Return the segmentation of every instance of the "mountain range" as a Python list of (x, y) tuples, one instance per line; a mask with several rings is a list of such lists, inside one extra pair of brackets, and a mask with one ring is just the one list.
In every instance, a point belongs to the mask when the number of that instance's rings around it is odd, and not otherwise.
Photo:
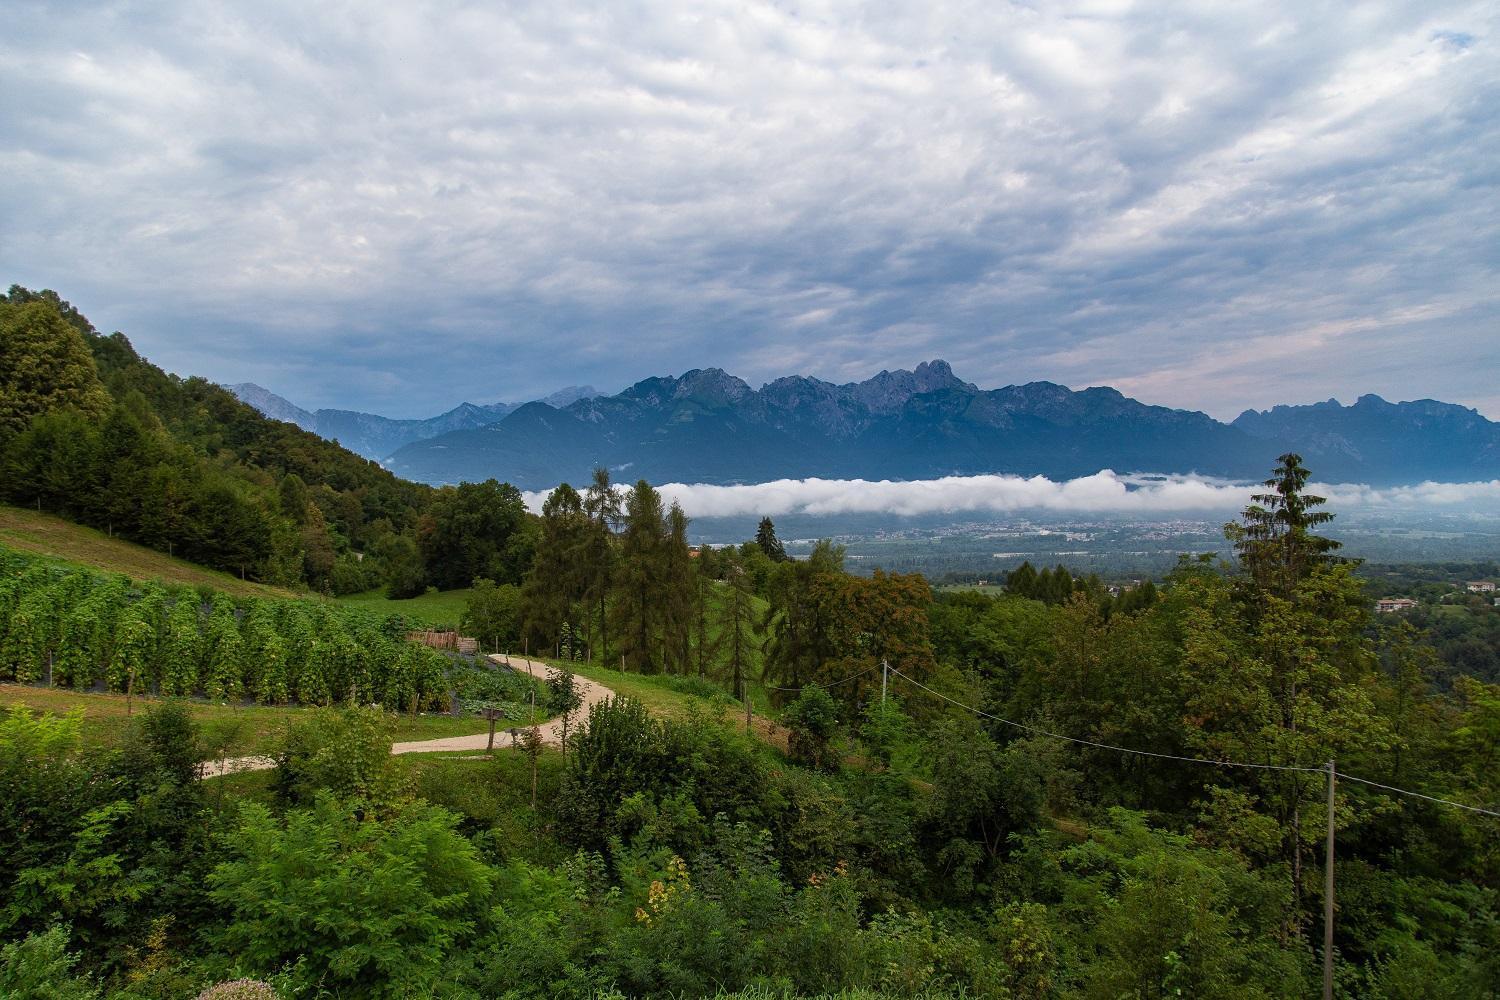
[[(309, 411), (254, 383), (241, 383), (225, 387), (236, 396), (268, 417), (290, 423), (333, 441), (367, 458), (382, 460), (409, 443), (433, 438), (448, 432), (484, 427), (497, 422), (524, 404), (512, 403), (474, 404), (465, 402), (437, 416), (423, 419), (397, 419), (356, 411), (333, 409)], [(592, 386), (570, 386), (545, 397), (541, 402), (559, 408), (598, 393)]]
[[(379, 427), (384, 441), (403, 441), (379, 457), (385, 466), (402, 477), (437, 484), (496, 477), (526, 489), (547, 489), (561, 481), (586, 482), (594, 466), (606, 466), (620, 479), (731, 484), (794, 478), (916, 479), (996, 473), (1069, 478), (1108, 469), (1260, 479), (1283, 451), (1297, 450), (1318, 479), (1386, 485), (1430, 480), (1467, 481), (1500, 477), (1500, 426), (1470, 408), (1432, 400), (1392, 403), (1368, 394), (1347, 407), (1335, 401), (1246, 412), (1227, 424), (1204, 413), (1144, 404), (1106, 386), (1077, 390), (1043, 381), (986, 390), (959, 378), (945, 361), (933, 360), (911, 370), (884, 371), (863, 382), (838, 384), (803, 376), (782, 377), (757, 389), (720, 369), (696, 369), (675, 377), (648, 378), (611, 397), (577, 389), (516, 407), (461, 407), (427, 421), (400, 421), (344, 411), (277, 413), (268, 407), (291, 404), (267, 393), (263, 401), (242, 386), (232, 387), (240, 397), (268, 414), (329, 436), (333, 428)], [(339, 442), (357, 448), (343, 430)]]

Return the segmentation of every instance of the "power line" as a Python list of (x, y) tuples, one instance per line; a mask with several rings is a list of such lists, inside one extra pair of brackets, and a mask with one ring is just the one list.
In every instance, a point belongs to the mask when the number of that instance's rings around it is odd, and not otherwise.
[[(889, 667), (890, 672), (899, 676), (921, 689), (945, 701), (978, 715), (1024, 731), (1072, 743), (1123, 753), (1204, 765), (1295, 772), (1328, 774), (1328, 767), (1307, 767), (1261, 764), (1233, 761), (1220, 761), (1141, 750), (1070, 737), (1006, 719), (958, 701), (937, 691), (906, 675), (894, 667)], [(1339, 772), (1334, 772), (1341, 778), (1389, 791), (1482, 814), (1500, 817), (1500, 811), (1470, 805), (1380, 783)]]
[(1411, 796), (1433, 802), (1447, 805), (1485, 815), (1500, 817), (1500, 811), (1470, 805), (1388, 785), (1357, 777), (1341, 772), (1336, 772), (1338, 777), (1348, 780), (1404, 795)]
[(891, 667), (890, 672), (901, 677), (925, 691), (956, 706), (984, 717), (1024, 731), (1072, 743), (1124, 753), (1203, 765), (1281, 771), (1327, 774), (1326, 767), (1291, 766), (1215, 760), (1148, 751), (1070, 737), (1004, 718), (958, 701), (939, 692), (904, 674), (895, 667)]
[(766, 690), (770, 690), (787, 692), (800, 691), (809, 686), (818, 686), (826, 689), (838, 686), (873, 672), (876, 668), (872, 666), (855, 674), (836, 681), (825, 684), (813, 681), (796, 687), (784, 687), (768, 685), (764, 686)]

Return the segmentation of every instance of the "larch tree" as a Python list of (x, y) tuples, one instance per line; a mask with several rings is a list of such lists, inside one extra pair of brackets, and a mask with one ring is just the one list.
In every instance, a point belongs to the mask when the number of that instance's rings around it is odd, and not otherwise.
[(613, 589), (616, 559), (615, 532), (623, 517), (622, 501), (619, 492), (611, 483), (608, 471), (603, 468), (595, 468), (592, 480), (583, 497), (583, 508), (588, 521), (588, 529), (578, 557), (585, 582), (584, 592), (590, 615), (597, 629), (600, 662), (610, 662), (608, 601)]
[(590, 528), (580, 495), (565, 482), (551, 492), (543, 503), (541, 531), (532, 566), (523, 583), (522, 594), (526, 628), (533, 641), (541, 648), (553, 645), (564, 630), (577, 631), (577, 615), (583, 608), (588, 581), (583, 558)]
[(730, 681), (732, 694), (738, 700), (744, 700), (747, 694), (747, 685), (761, 644), (759, 624), (753, 605), (750, 576), (743, 566), (737, 552), (730, 548), (725, 554), (725, 598), (720, 612), (719, 645)]
[(659, 656), (665, 600), (664, 574), (667, 540), (660, 495), (646, 480), (640, 480), (628, 494), (625, 506), (624, 528), (620, 538), (620, 556), (613, 611), (617, 619), (620, 651), (628, 667), (644, 673), (658, 673), (662, 666)]
[(671, 672), (686, 674), (692, 661), (691, 640), (694, 616), (695, 591), (691, 551), (687, 539), (687, 518), (681, 507), (674, 501), (669, 508), (666, 520), (666, 537), (661, 562), (663, 574), (663, 668)]

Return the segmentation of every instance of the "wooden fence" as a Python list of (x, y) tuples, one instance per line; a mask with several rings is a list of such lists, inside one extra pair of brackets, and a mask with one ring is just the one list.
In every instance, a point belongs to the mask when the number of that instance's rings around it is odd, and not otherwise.
[(415, 631), (407, 634), (408, 641), (417, 642), (439, 650), (453, 651), (463, 654), (474, 654), (478, 652), (478, 639), (463, 637), (452, 631)]

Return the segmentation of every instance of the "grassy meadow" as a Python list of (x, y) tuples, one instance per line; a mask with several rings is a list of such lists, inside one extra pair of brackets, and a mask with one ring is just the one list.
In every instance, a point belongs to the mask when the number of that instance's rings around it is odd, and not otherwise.
[(237, 596), (284, 599), (300, 596), (292, 591), (251, 581), (244, 581), (235, 576), (194, 564), (62, 519), (52, 515), (0, 504), (0, 544), (16, 550), (111, 573), (118, 573), (140, 581), (159, 580), (165, 583), (193, 586), (207, 586)]

